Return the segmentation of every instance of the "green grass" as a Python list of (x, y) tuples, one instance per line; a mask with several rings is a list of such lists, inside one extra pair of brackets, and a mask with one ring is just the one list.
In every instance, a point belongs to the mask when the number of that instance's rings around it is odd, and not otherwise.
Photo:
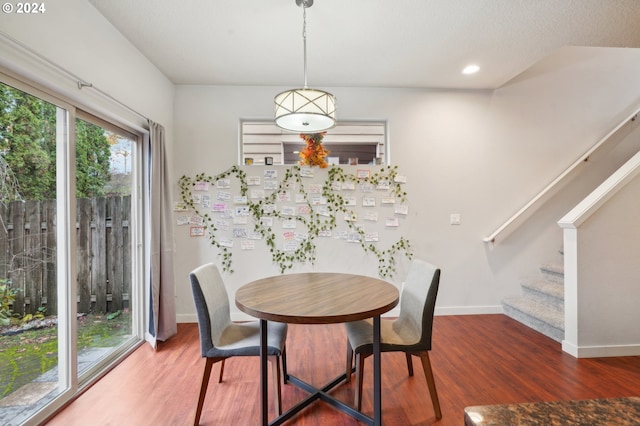
[[(57, 365), (58, 351), (57, 326), (33, 330), (28, 330), (18, 334), (0, 336), (0, 399), (5, 397), (25, 384), (29, 383)], [(78, 318), (77, 345), (79, 352), (85, 348), (106, 347), (115, 347), (122, 343), (131, 332), (131, 313), (125, 312), (112, 319), (107, 319), (107, 315), (89, 315)]]

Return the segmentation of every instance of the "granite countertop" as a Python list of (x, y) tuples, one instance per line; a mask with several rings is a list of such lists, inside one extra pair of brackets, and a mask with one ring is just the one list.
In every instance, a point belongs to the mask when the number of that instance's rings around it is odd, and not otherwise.
[(640, 425), (640, 397), (629, 397), (625, 398), (615, 398), (584, 400), (576, 400), (511, 404), (477, 406), (465, 407), (465, 426), (480, 426), (517, 425), (546, 426), (555, 425), (559, 426), (576, 425), (595, 426), (604, 425), (621, 426)]

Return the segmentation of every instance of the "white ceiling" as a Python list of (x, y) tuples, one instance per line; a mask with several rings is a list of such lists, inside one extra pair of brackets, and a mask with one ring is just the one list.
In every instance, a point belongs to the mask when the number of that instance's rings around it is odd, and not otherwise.
[[(308, 87), (346, 86), (458, 88), (497, 88), (555, 50), (564, 46), (628, 47), (640, 48), (640, 0), (317, 0), (307, 11)], [(115, 27), (175, 84), (303, 86), (302, 9), (292, 0), (89, 0)], [(460, 70), (469, 63), (477, 63), (482, 69), (475, 76), (463, 76)]]

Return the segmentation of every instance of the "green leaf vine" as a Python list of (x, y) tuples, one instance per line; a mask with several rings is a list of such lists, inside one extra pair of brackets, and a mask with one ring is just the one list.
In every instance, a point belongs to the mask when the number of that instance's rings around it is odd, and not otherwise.
[[(267, 246), (273, 262), (278, 265), (282, 274), (298, 263), (315, 263), (317, 252), (316, 241), (323, 231), (333, 231), (338, 225), (337, 214), (342, 214), (355, 217), (356, 212), (346, 206), (344, 197), (336, 189), (346, 182), (356, 184), (385, 185), (392, 196), (404, 204), (407, 199), (407, 194), (397, 180), (397, 166), (383, 166), (376, 172), (366, 177), (359, 177), (345, 172), (343, 168), (333, 166), (329, 169), (326, 181), (322, 185), (322, 195), (327, 202), (322, 214), (311, 202), (305, 190), (304, 179), (300, 166), (294, 165), (287, 169), (275, 190), (263, 198), (256, 200), (247, 200), (248, 210), (253, 221), (254, 231), (260, 234)], [(246, 197), (248, 192), (247, 174), (238, 166), (234, 166), (224, 172), (214, 176), (201, 173), (192, 178), (184, 175), (179, 180), (180, 195), (184, 206), (192, 210), (203, 219), (203, 226), (211, 244), (217, 248), (221, 257), (223, 271), (233, 273), (232, 262), (232, 250), (228, 247), (221, 245), (218, 235), (220, 230), (215, 227), (215, 219), (209, 212), (201, 212), (194, 201), (193, 192), (195, 185), (204, 182), (214, 186), (219, 180), (234, 176), (240, 184), (240, 195)], [(402, 237), (386, 249), (382, 249), (374, 242), (365, 241), (365, 231), (356, 225), (355, 221), (345, 221), (350, 232), (359, 234), (359, 243), (364, 252), (376, 255), (378, 262), (378, 275), (384, 279), (394, 276), (397, 256), (401, 253), (410, 259), (412, 255), (410, 241)], [(276, 235), (272, 228), (261, 221), (266, 217), (270, 217), (274, 220), (295, 220), (304, 226), (307, 231), (295, 249), (290, 251), (278, 248)], [(298, 188), (297, 192), (305, 195), (305, 203), (309, 211), (308, 215), (285, 216), (275, 207), (279, 196), (294, 187)]]

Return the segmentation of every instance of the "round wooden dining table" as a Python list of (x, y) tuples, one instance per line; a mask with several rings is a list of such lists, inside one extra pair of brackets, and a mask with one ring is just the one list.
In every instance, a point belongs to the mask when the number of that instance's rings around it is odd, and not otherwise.
[[(261, 344), (261, 409), (262, 425), (280, 425), (316, 400), (321, 400), (329, 404), (366, 424), (381, 425), (380, 315), (392, 309), (398, 304), (399, 296), (398, 289), (389, 282), (373, 277), (352, 274), (323, 272), (311, 272), (279, 275), (256, 280), (241, 287), (236, 293), (235, 298), (236, 306), (242, 311), (260, 320)], [(347, 379), (344, 373), (321, 388), (316, 388), (294, 376), (287, 373), (287, 381), (307, 391), (311, 395), (269, 423), (268, 416), (267, 355), (267, 321), (273, 321), (294, 324), (327, 324), (348, 322), (373, 318), (374, 398), (373, 417), (368, 416), (332, 396), (327, 392)]]

